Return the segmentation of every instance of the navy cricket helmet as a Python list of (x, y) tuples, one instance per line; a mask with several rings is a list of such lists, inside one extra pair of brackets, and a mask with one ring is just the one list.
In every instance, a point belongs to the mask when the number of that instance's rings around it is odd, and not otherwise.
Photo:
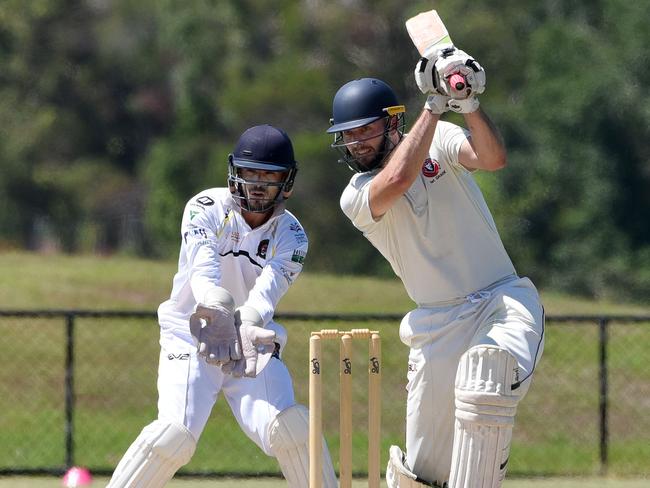
[[(405, 107), (398, 103), (397, 97), (391, 87), (381, 80), (374, 78), (361, 78), (346, 83), (337, 92), (333, 101), (331, 125), (326, 132), (335, 134), (335, 139), (332, 146), (342, 153), (344, 162), (354, 171), (361, 172), (368, 171), (379, 166), (396, 145), (388, 136), (392, 129), (397, 130), (400, 140), (403, 134), (405, 123), (404, 119)], [(381, 147), (373, 161), (369, 164), (363, 164), (350, 154), (349, 147), (364, 141), (344, 141), (343, 132), (373, 123), (381, 119), (385, 119), (384, 140)], [(397, 123), (393, 124), (394, 119)]]
[[(288, 135), (282, 130), (269, 125), (259, 125), (247, 129), (240, 137), (233, 152), (229, 156), (228, 184), (233, 197), (243, 210), (254, 212), (266, 212), (287, 198), (292, 189), (297, 171), (297, 163), (294, 157), (293, 145)], [(241, 169), (286, 173), (279, 182), (274, 182), (246, 179), (241, 176)], [(251, 189), (260, 188), (278, 188), (277, 194), (266, 199), (251, 196)]]

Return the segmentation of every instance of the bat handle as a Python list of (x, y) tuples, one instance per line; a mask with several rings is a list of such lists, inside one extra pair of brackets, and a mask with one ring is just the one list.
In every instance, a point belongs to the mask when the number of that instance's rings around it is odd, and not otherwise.
[(463, 90), (466, 86), (466, 81), (464, 77), (460, 74), (459, 73), (455, 73), (449, 77), (449, 83), (450, 87), (454, 90), (459, 91)]

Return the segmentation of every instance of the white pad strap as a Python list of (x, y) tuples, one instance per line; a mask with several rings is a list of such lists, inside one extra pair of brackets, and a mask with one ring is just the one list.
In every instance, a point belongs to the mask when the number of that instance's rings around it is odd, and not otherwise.
[(386, 471), (386, 482), (388, 488), (424, 488), (435, 487), (440, 488), (447, 487), (446, 483), (441, 485), (435, 482), (431, 483), (426, 482), (417, 477), (408, 467), (405, 461), (405, 455), (398, 446), (392, 445), (389, 450), (389, 459)]
[(190, 460), (196, 448), (196, 442), (190, 432), (183, 425), (166, 423), (157, 420), (144, 428), (140, 434), (125, 453), (115, 470), (107, 488), (161, 488), (172, 478), (176, 471)]
[[(289, 488), (304, 488), (309, 486), (309, 426), (308, 422), (309, 416), (307, 408), (302, 405), (295, 405), (280, 412), (269, 427), (269, 437), (270, 451), (277, 459)], [(337, 488), (338, 484), (327, 446), (323, 438), (323, 488)]]
[(498, 347), (481, 345), (473, 347), (461, 357), (456, 378), (455, 392), (456, 402), (456, 418), (450, 482), (450, 488), (499, 488), (504, 480), (509, 454), (512, 431), (517, 405), (527, 390), (519, 382), (519, 373), (517, 360), (511, 353)]

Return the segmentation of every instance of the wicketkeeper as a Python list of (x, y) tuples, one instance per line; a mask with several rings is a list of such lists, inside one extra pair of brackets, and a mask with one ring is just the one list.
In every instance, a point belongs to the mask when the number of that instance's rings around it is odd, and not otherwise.
[[(228, 187), (208, 189), (191, 198), (185, 208), (182, 219), (180, 258), (170, 298), (158, 308), (161, 347), (158, 375), (158, 419), (144, 428), (120, 461), (109, 484), (109, 488), (155, 488), (164, 486), (179, 468), (189, 462), (219, 393), (223, 393), (242, 431), (268, 455), (276, 457), (290, 488), (305, 488), (308, 484), (308, 411), (295, 401), (292, 380), (281, 356), (287, 340), (286, 330), (272, 319), (276, 305), (301, 271), (308, 247), (308, 239), (300, 223), (284, 206), (291, 194), (297, 170), (292, 143), (285, 132), (266, 124), (248, 129), (242, 134), (229, 160)], [(323, 447), (323, 487), (335, 488), (337, 483), (328, 449)]]
[[(326, 131), (335, 135), (333, 146), (341, 152), (343, 161), (356, 172), (341, 196), (341, 207), (346, 216), (387, 259), (417, 306), (403, 318), (399, 329), (401, 340), (409, 347), (406, 419), (406, 452), (392, 445), (386, 476), (389, 488), (401, 487), (448, 486), (452, 488), (499, 488), (507, 468), (515, 412), (530, 385), (534, 369), (542, 354), (544, 338), (544, 315), (537, 291), (529, 279), (518, 276), (500, 238), (493, 219), (472, 174), (478, 170), (494, 171), (506, 166), (506, 151), (498, 132), (480, 107), (478, 96), (485, 90), (485, 71), (471, 56), (453, 47), (433, 52), (418, 62), (414, 72), (418, 88), (428, 96), (424, 108), (408, 134), (404, 134), (404, 109), (391, 88), (383, 81), (372, 78), (357, 79), (344, 84), (334, 96), (332, 126)], [(467, 129), (438, 119), (449, 110), (463, 115)], [(455, 92), (448, 82), (457, 73), (467, 82), (462, 92)]]

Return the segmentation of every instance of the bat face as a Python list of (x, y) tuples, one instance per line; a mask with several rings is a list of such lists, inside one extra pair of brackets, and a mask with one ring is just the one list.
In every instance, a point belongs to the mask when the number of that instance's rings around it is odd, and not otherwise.
[(440, 18), (436, 10), (433, 10), (421, 13), (407, 20), (406, 25), (407, 30), (410, 37), (421, 56), (424, 56), (427, 49), (433, 46), (440, 45), (441, 46), (445, 44), (452, 45), (452, 41), (444, 24)]

